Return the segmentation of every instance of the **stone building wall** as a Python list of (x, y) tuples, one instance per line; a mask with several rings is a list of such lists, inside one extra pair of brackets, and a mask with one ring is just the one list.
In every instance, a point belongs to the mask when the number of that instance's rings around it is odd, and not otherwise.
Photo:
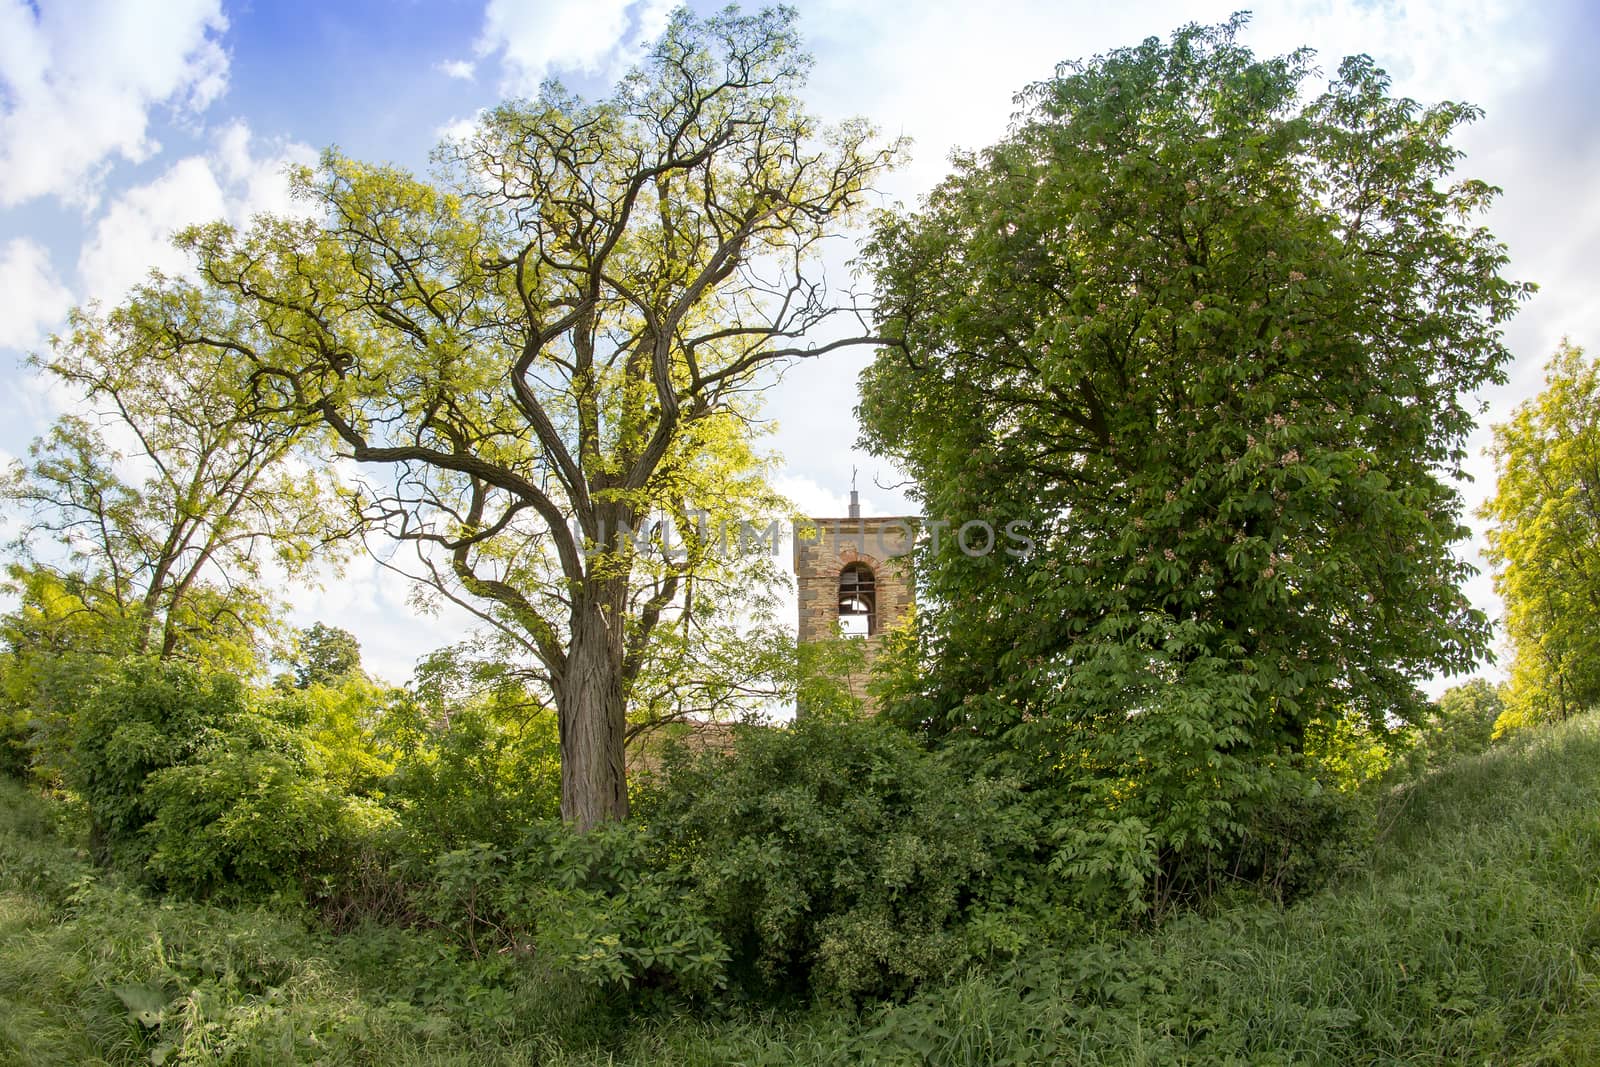
[[(876, 624), (873, 635), (863, 638), (869, 668), (887, 632), (903, 624), (915, 600), (909, 557), (917, 522), (912, 517), (810, 518), (811, 529), (800, 528), (794, 541), (794, 565), (797, 578), (799, 638), (801, 643), (838, 636), (840, 577), (846, 566), (859, 562), (871, 569), (875, 580)], [(867, 674), (848, 679), (852, 694), (866, 701), (869, 714), (873, 709), (865, 690)]]

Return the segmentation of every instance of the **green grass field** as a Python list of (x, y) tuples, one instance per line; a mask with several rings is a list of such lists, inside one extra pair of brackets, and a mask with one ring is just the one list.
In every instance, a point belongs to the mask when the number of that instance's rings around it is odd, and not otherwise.
[(1380, 806), (1376, 848), (1336, 883), (1286, 908), (1248, 900), (1175, 919), (1152, 932), (1060, 947), (892, 1005), (861, 1012), (825, 1007), (758, 1017), (736, 1006), (611, 1005), (505, 959), (470, 960), (423, 932), (370, 927), (337, 936), (319, 931), (293, 907), (234, 909), (152, 900), (93, 870), (75, 848), (68, 814), (12, 782), (0, 783), (0, 1062), (23, 1064), (171, 1063), (484, 1064), (507, 1063), (1301, 1064), (1600, 1064), (1600, 717), (1588, 716), (1462, 762), (1390, 794)]

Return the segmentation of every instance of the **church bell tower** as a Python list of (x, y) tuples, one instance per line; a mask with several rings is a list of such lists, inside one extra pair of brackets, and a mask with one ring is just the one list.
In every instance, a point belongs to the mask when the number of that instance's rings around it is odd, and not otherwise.
[[(862, 518), (857, 489), (852, 485), (847, 517), (811, 517), (794, 538), (794, 564), (798, 587), (798, 636), (801, 643), (838, 637), (863, 641), (868, 670), (881, 647), (884, 635), (904, 623), (913, 603), (909, 555), (915, 538), (918, 518), (907, 516)], [(873, 709), (865, 690), (867, 675), (849, 678), (851, 694), (865, 701), (869, 714)]]

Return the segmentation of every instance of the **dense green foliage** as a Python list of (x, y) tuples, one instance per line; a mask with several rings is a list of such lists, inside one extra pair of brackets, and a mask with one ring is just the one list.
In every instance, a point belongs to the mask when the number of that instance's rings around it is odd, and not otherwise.
[[(590, 105), (552, 85), (442, 150), (439, 183), (329, 155), (295, 180), (318, 217), (192, 230), (194, 278), (153, 278), (121, 309), (77, 316), (48, 367), (115, 412), (140, 448), (116, 457), (88, 421), (67, 419), (0, 483), (0, 497), (28, 505), (0, 639), (0, 1058), (27, 1063), (1582, 1063), (1600, 1040), (1600, 719), (1505, 732), (1591, 705), (1596, 369), (1564, 347), (1543, 396), (1498, 430), (1494, 551), (1518, 659), (1508, 688), (1477, 679), (1423, 702), (1416, 682), (1475, 663), (1488, 631), (1460, 594), (1458, 474), (1473, 388), (1501, 376), (1500, 326), (1527, 289), (1500, 277), (1505, 252), (1474, 220), (1495, 190), (1453, 177), (1450, 138), (1474, 109), (1396, 99), (1368, 60), (1349, 60), (1317, 96), (1307, 53), (1260, 61), (1235, 43), (1241, 19), (1071, 65), (1031, 90), (1008, 138), (958, 167), (917, 214), (884, 216), (866, 255), (881, 287), (885, 347), (864, 381), (865, 439), (911, 471), (936, 532), (918, 551), (918, 610), (909, 628), (883, 636), (869, 690), (887, 713), (861, 719), (862, 642), (796, 643), (777, 619), (771, 556), (726, 551), (718, 525), (775, 507), (749, 419), (765, 367), (833, 313), (799, 269), (892, 157), (859, 122), (825, 133), (795, 102), (807, 66), (785, 11), (679, 16), (612, 97)], [(410, 542), (432, 592), (476, 609), (485, 627), (426, 657), (401, 688), (368, 677), (354, 635), (324, 623), (284, 636), (259, 583), (268, 554), (301, 573), (344, 531), (329, 483), (286, 474), (327, 441), (395, 480), (363, 485), (358, 524)], [(794, 723), (726, 722), (777, 697), (799, 701)], [(967, 519), (1006, 533), (974, 555)], [(770, 268), (792, 287), (773, 314)]]
[[(1139, 880), (1211, 880), (1221, 858), (1287, 805), (1314, 803), (1328, 776), (1311, 756), (1307, 734), (1356, 715), (1376, 737), (1421, 711), (1420, 679), (1469, 668), (1488, 646), (1488, 625), (1458, 588), (1469, 569), (1451, 550), (1465, 531), (1455, 484), (1472, 421), (1470, 391), (1501, 378), (1508, 355), (1499, 331), (1527, 288), (1501, 278), (1505, 249), (1474, 222), (1496, 190), (1453, 175), (1452, 135), (1478, 113), (1463, 103), (1425, 107), (1390, 94), (1387, 76), (1363, 58), (1346, 60), (1323, 92), (1314, 93), (1309, 53), (1260, 60), (1236, 42), (1240, 18), (1074, 64), (1026, 91), (1014, 131), (985, 152), (965, 157), (916, 213), (884, 217), (868, 252), (882, 295), (882, 331), (901, 342), (882, 349), (862, 382), (863, 441), (910, 472), (930, 521), (947, 524), (917, 557), (923, 640), (892, 714), (932, 739), (976, 733), (1016, 756), (1026, 777), (1060, 793), (1073, 835), (1061, 863), (1081, 876), (1121, 853), (1135, 858)], [(974, 557), (987, 536), (962, 527), (976, 520), (1028, 534)]]
[(425, 702), (400, 700), (388, 710), (377, 733), (394, 757), (393, 773), (384, 781), (384, 791), (405, 816), (404, 831), (423, 855), (476, 843), (509, 844), (530, 824), (559, 812), (558, 752), (555, 725), (548, 714), (531, 713), (527, 707), (496, 700), (478, 700), (452, 708), (447, 718), (430, 716)]
[(0, 782), (0, 1059), (29, 1064), (188, 1062), (405, 1064), (728, 1063), (1086, 1064), (1587, 1062), (1600, 1035), (1600, 972), (1592, 874), (1600, 861), (1600, 721), (1587, 716), (1397, 788), (1384, 800), (1377, 847), (1332, 887), (1287, 907), (1247, 900), (1146, 933), (1039, 944), (1011, 963), (966, 973), (899, 1004), (859, 1011), (734, 1009), (693, 1019), (671, 1011), (622, 1014), (612, 997), (548, 973), (533, 955), (473, 954), (441, 933), (368, 925), (336, 937), (288, 911), (152, 901), (92, 867), (69, 844), (78, 831), (60, 804), (46, 806), (16, 783)]
[[(1039, 820), (1012, 783), (975, 778), (954, 761), (925, 754), (905, 735), (880, 723), (807, 718), (787, 730), (747, 729), (730, 755), (709, 752), (692, 759), (668, 760), (665, 786), (651, 797), (642, 817), (674, 864), (684, 896), (701, 908), (732, 954), (730, 976), (757, 991), (813, 992), (827, 997), (897, 995), (993, 952), (1013, 951), (1025, 937), (1023, 916), (1006, 914), (1023, 881), (1035, 871)], [(1030, 901), (1048, 897), (1048, 890), (1032, 885), (1024, 894)]]
[[(418, 853), (414, 840), (398, 845), (408, 906), (475, 955), (533, 952), (544, 964), (587, 984), (631, 996), (664, 992), (699, 1000), (714, 995), (744, 1003), (895, 996), (950, 975), (969, 963), (1012, 955), (1042, 933), (1052, 892), (1027, 881), (1037, 870), (1040, 820), (1012, 783), (973, 778), (945, 757), (928, 755), (902, 734), (877, 722), (809, 720), (783, 730), (743, 726), (730, 750), (669, 748), (629, 823), (573, 835), (549, 817), (499, 828), (499, 837)], [(399, 818), (408, 826), (427, 802), (420, 799)]]
[(608, 97), (590, 102), (551, 82), (538, 97), (486, 110), (471, 135), (442, 143), (430, 178), (329, 153), (292, 180), (311, 218), (261, 217), (242, 229), (221, 223), (189, 230), (179, 242), (195, 263), (191, 279), (159, 279), (135, 293), (124, 315), (145, 327), (123, 341), (124, 358), (144, 365), (179, 359), (230, 367), (265, 425), (317, 423), (328, 450), (361, 465), (365, 527), (412, 549), (395, 562), (423, 585), (480, 615), (501, 659), (519, 664), (559, 718), (564, 816), (584, 827), (627, 814), (625, 740), (640, 718), (703, 711), (698, 695), (738, 704), (748, 685), (718, 685), (717, 666), (742, 683), (741, 595), (772, 580), (770, 556), (719, 550), (724, 529), (781, 511), (756, 444), (755, 397), (781, 363), (869, 339), (837, 335), (824, 345), (798, 341), (848, 311), (831, 303), (818, 266), (819, 249), (861, 210), (870, 184), (898, 155), (859, 119), (826, 128), (798, 100), (809, 66), (786, 8), (744, 15), (732, 9), (701, 19), (681, 9)]
[(206, 672), (181, 664), (167, 666), (153, 660), (132, 660), (79, 691), (73, 717), (76, 728), (68, 779), (85, 802), (93, 842), (108, 855), (132, 852), (134, 859), (144, 859), (143, 831), (155, 814), (155, 805), (146, 792), (152, 774), (192, 761), (210, 742), (235, 730), (247, 715), (247, 690), (235, 676)]
[(348, 895), (380, 855), (390, 864), (411, 857), (423, 865), (439, 853), (477, 842), (508, 842), (557, 811), (554, 723), (525, 697), (505, 689), (444, 704), (426, 688), (401, 692), (371, 683), (355, 667), (339, 686), (253, 690), (230, 674), (152, 658), (132, 658), (78, 680), (67, 708), (73, 731), (63, 780), (83, 802), (96, 857), (183, 895), (251, 900), (270, 893)]
[(325, 722), (310, 722), (294, 713), (304, 709), (277, 706), (272, 695), (251, 694), (234, 676), (150, 658), (127, 660), (78, 694), (77, 732), (66, 779), (84, 800), (97, 856), (148, 876), (155, 883), (188, 895), (250, 898), (277, 890), (294, 890), (355, 835), (363, 820), (360, 784), (343, 774), (319, 741)]
[(81, 654), (178, 656), (240, 671), (256, 666), (272, 621), (272, 599), (264, 582), (269, 564), (292, 575), (341, 559), (341, 507), (336, 476), (306, 479), (289, 468), (306, 457), (305, 418), (264, 419), (248, 385), (234, 380), (228, 361), (208, 354), (172, 350), (140, 309), (131, 305), (105, 313), (78, 310), (48, 357), (35, 360), (55, 381), (76, 393), (93, 416), (65, 415), (0, 477), (0, 501), (21, 520), (6, 584), (21, 604), (3, 623), (15, 656)]
[(341, 927), (376, 917), (434, 927), (473, 957), (534, 951), (549, 969), (620, 994), (729, 995), (744, 1001), (898, 996), (974, 962), (1012, 955), (1071, 911), (1068, 895), (1055, 879), (1032, 885), (1041, 867), (1043, 819), (1016, 783), (976, 775), (951, 754), (929, 754), (889, 723), (814, 715), (789, 728), (740, 727), (730, 750), (667, 747), (639, 796), (639, 819), (577, 836), (558, 822), (556, 745), (550, 715), (504, 678), (492, 689), (458, 693), (445, 685), (443, 655), (410, 691), (386, 691), (353, 672), (340, 687), (250, 689), (230, 675), (150, 658), (127, 660), (81, 689), (67, 782), (83, 801), (95, 854), (136, 880), (175, 895), (217, 901), (302, 899)]
[(1496, 426), (1493, 453), (1499, 473), (1495, 496), (1485, 504), (1481, 515), (1490, 521), (1487, 554), (1496, 566), (1496, 588), (1505, 604), (1505, 626), (1513, 651), (1506, 728), (1564, 717), (1600, 703), (1600, 368), (1573, 345), (1563, 344), (1546, 366), (1545, 389), (1517, 408), (1508, 422)]

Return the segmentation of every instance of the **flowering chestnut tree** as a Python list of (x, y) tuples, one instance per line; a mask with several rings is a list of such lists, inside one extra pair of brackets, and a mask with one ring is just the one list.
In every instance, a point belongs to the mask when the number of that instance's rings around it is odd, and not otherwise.
[[(1474, 220), (1497, 190), (1453, 175), (1452, 132), (1479, 114), (1468, 104), (1423, 105), (1391, 95), (1387, 77), (1363, 56), (1346, 60), (1318, 94), (1308, 52), (1260, 60), (1238, 44), (1239, 18), (1071, 65), (1023, 93), (1024, 110), (1006, 140), (964, 159), (916, 212), (883, 218), (868, 256), (881, 291), (881, 331), (903, 343), (883, 349), (865, 376), (861, 411), (865, 444), (909, 471), (932, 520), (1027, 520), (1037, 544), (1033, 553), (968, 556), (949, 538), (919, 561), (924, 672), (902, 672), (897, 713), (931, 732), (1004, 738), (1093, 816), (1072, 832), (1080, 844), (1116, 834), (1151, 858), (1237, 839), (1251, 813), (1301, 787), (1307, 737), (1322, 722), (1361, 715), (1376, 728), (1417, 705), (1419, 679), (1468, 667), (1486, 648), (1488, 625), (1460, 593), (1461, 498), (1453, 484), (1473, 420), (1469, 392), (1500, 377), (1508, 355), (1499, 331), (1528, 288), (1502, 277), (1505, 249)], [(1085, 852), (1068, 847), (1062, 861), (1071, 871)]]

